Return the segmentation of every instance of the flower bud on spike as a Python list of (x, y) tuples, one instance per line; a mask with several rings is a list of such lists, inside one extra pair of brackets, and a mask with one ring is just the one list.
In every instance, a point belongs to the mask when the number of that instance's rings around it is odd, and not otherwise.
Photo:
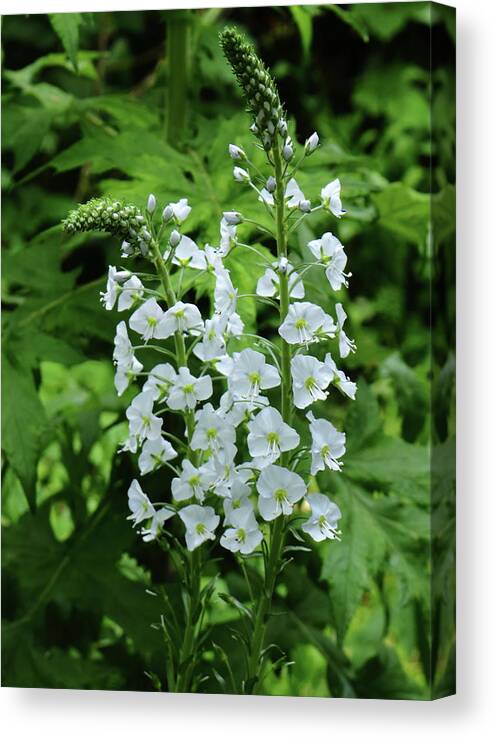
[(169, 243), (171, 247), (176, 248), (180, 242), (181, 238), (181, 235), (176, 229), (171, 232), (169, 239)]
[(62, 223), (65, 231), (71, 234), (84, 231), (99, 231), (111, 233), (122, 238), (130, 246), (128, 256), (139, 246), (139, 241), (146, 238), (145, 219), (139, 209), (134, 205), (112, 200), (106, 197), (93, 199), (71, 211)]
[(319, 144), (319, 135), (315, 132), (305, 141), (305, 154), (308, 156), (315, 151)]
[(291, 160), (294, 154), (293, 147), (289, 144), (285, 144), (282, 150), (282, 154), (285, 161), (288, 162)]
[(162, 217), (164, 222), (167, 223), (173, 218), (173, 211), (172, 206), (168, 205), (163, 209)]
[(156, 207), (156, 200), (155, 196), (151, 193), (148, 197), (147, 204), (147, 211), (151, 214), (153, 213)]
[(240, 167), (234, 167), (233, 171), (233, 175), (235, 180), (242, 183), (245, 182), (249, 182), (250, 180), (250, 176), (248, 172), (244, 169)]
[(267, 179), (266, 184), (266, 188), (268, 192), (272, 193), (275, 191), (276, 187), (276, 182), (274, 177), (272, 176), (271, 176)]
[(239, 147), (233, 144), (230, 144), (228, 148), (231, 158), (235, 160), (242, 160), (246, 159), (246, 155), (244, 151)]
[(243, 220), (242, 216), (239, 212), (235, 211), (228, 211), (223, 213), (224, 219), (228, 225), (236, 225), (240, 224)]

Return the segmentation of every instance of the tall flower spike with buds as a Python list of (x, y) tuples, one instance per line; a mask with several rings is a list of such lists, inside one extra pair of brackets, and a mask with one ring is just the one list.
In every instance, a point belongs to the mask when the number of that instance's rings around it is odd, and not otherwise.
[(150, 233), (146, 225), (146, 220), (142, 213), (135, 205), (129, 204), (103, 197), (93, 199), (71, 211), (62, 223), (64, 230), (70, 234), (86, 231), (100, 231), (110, 233), (123, 239), (131, 246), (143, 248), (151, 238)]

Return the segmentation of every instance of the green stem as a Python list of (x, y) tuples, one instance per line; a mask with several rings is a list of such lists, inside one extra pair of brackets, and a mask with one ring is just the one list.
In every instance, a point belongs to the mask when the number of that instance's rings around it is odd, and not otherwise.
[(189, 53), (190, 19), (188, 11), (170, 11), (167, 20), (167, 43), (168, 77), (166, 108), (166, 141), (177, 148), (182, 143), (186, 122), (188, 85), (189, 73)]
[[(262, 654), (269, 614), (283, 552), (284, 536), (284, 518), (282, 514), (270, 524), (270, 543), (265, 568), (264, 588), (260, 596), (255, 614), (248, 667), (248, 678), (245, 684), (245, 692), (254, 694), (261, 685), (261, 680), (258, 676), (261, 671)], [(276, 183), (276, 237), (278, 258), (287, 257), (287, 248), (286, 227), (284, 213), (284, 185), (283, 166), (278, 144), (273, 149), (274, 168)], [(281, 355), (281, 407), (283, 420), (289, 424), (291, 413), (291, 376), (290, 372), (291, 352), (289, 344), (282, 340)], [(280, 308), (280, 323), (284, 320), (289, 308), (288, 274), (279, 274)], [(281, 454), (281, 464), (286, 467), (288, 459), (286, 454)]]
[(190, 690), (193, 673), (194, 661), (193, 657), (196, 632), (196, 625), (200, 618), (200, 583), (201, 559), (200, 548), (197, 548), (191, 553), (189, 562), (190, 570), (189, 582), (190, 602), (186, 623), (184, 637), (180, 657), (180, 662), (178, 668), (178, 675), (175, 688), (175, 692), (187, 692)]

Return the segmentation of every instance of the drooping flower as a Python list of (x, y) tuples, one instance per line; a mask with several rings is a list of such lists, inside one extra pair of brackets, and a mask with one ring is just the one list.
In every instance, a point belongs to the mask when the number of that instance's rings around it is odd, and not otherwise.
[(156, 402), (162, 402), (168, 396), (169, 390), (176, 378), (176, 372), (170, 363), (162, 363), (153, 367), (151, 370), (148, 378), (143, 386), (143, 390), (152, 393), (153, 399)]
[(134, 358), (134, 349), (129, 339), (126, 323), (121, 321), (117, 324), (114, 342), (113, 360), (116, 364), (121, 365), (125, 368), (131, 366)]
[(107, 311), (112, 310), (116, 302), (120, 289), (119, 281), (116, 276), (118, 272), (115, 266), (108, 266), (108, 275), (106, 287), (106, 292), (100, 292), (102, 305), (103, 304)]
[(210, 449), (215, 451), (228, 445), (234, 445), (236, 438), (236, 434), (234, 426), (224, 418), (220, 416), (210, 403), (209, 403), (196, 413), (195, 417), (196, 423), (190, 446), (192, 450), (206, 450)]
[(228, 217), (224, 215), (220, 222), (220, 245), (218, 251), (219, 255), (223, 257), (227, 255), (236, 239), (237, 223), (241, 222), (241, 217), (239, 213), (234, 212), (234, 216), (232, 213), (228, 213)]
[(244, 169), (240, 167), (236, 166), (235, 166), (233, 170), (233, 176), (236, 181), (242, 183), (249, 182), (250, 180), (250, 176), (248, 172)]
[(308, 302), (291, 303), (286, 317), (277, 331), (286, 342), (292, 344), (302, 344), (306, 345), (321, 338), (334, 337), (336, 329), (333, 319), (318, 306)]
[(155, 540), (163, 529), (165, 521), (169, 519), (175, 515), (175, 512), (163, 506), (161, 509), (155, 512), (152, 518), (150, 527), (147, 527), (139, 530), (145, 543), (150, 542)]
[(309, 426), (312, 439), (312, 445), (311, 452), (312, 456), (311, 473), (313, 475), (327, 467), (332, 470), (337, 471), (341, 471), (342, 463), (339, 459), (345, 454), (345, 433), (338, 431), (327, 419), (316, 419), (310, 411), (306, 416), (309, 421)]
[(225, 548), (235, 553), (238, 552), (245, 555), (252, 553), (255, 548), (259, 545), (263, 538), (253, 511), (245, 507), (231, 511), (228, 523), (231, 527), (227, 528), (220, 540), (221, 545)]
[(325, 357), (324, 362), (333, 375), (331, 382), (337, 387), (337, 389), (351, 399), (355, 399), (357, 388), (356, 384), (349, 379), (342, 370), (338, 369), (330, 353), (327, 353)]
[(270, 389), (279, 385), (281, 381), (277, 368), (267, 363), (264, 355), (252, 349), (248, 348), (240, 352), (233, 355), (233, 362), (230, 373), (228, 375), (228, 386), (230, 391), (234, 397), (252, 398), (257, 396), (261, 390)]
[(138, 461), (139, 468), (142, 475), (152, 472), (162, 466), (165, 461), (169, 461), (177, 456), (177, 453), (171, 444), (161, 436), (152, 440), (146, 440), (142, 448)]
[(211, 377), (207, 375), (197, 378), (192, 375), (188, 368), (184, 367), (180, 367), (177, 375), (171, 388), (167, 399), (167, 403), (170, 408), (175, 410), (194, 409), (197, 403), (209, 398), (212, 393), (212, 382)]
[(191, 208), (188, 204), (188, 199), (183, 198), (175, 203), (171, 203), (167, 206), (170, 210), (173, 217), (177, 224), (182, 224), (191, 212)]
[(262, 470), (257, 481), (257, 488), (259, 495), (258, 505), (260, 513), (265, 520), (270, 521), (282, 514), (289, 515), (293, 512), (293, 504), (301, 500), (308, 490), (302, 478), (297, 474), (283, 467), (271, 464)]
[(206, 465), (196, 468), (188, 459), (184, 459), (182, 466), (182, 471), (179, 477), (173, 479), (171, 485), (172, 496), (178, 501), (186, 500), (195, 497), (200, 503), (204, 499), (205, 493), (212, 483), (214, 478), (210, 469)]
[(178, 331), (184, 333), (199, 334), (203, 329), (203, 321), (199, 309), (194, 304), (177, 301), (174, 305), (165, 312), (163, 317), (161, 326), (162, 338), (166, 338)]
[[(253, 416), (257, 412), (270, 404), (267, 397), (260, 395), (246, 398), (236, 397), (228, 389), (221, 397), (219, 411), (222, 417), (226, 418), (236, 427), (243, 422), (248, 422)], [(227, 372), (220, 370), (225, 375)]]
[(323, 234), (321, 239), (313, 240), (308, 243), (308, 247), (319, 263), (326, 266), (325, 274), (332, 288), (337, 291), (343, 285), (347, 287), (348, 283), (346, 279), (349, 275), (344, 272), (347, 262), (347, 257), (340, 241), (332, 233), (328, 232)]
[(133, 521), (134, 527), (147, 519), (151, 518), (155, 513), (155, 509), (148, 497), (143, 491), (138, 481), (134, 479), (131, 483), (128, 492), (128, 502), (131, 513), (126, 519)]
[(241, 479), (240, 473), (250, 470), (241, 469), (233, 481), (228, 491), (228, 495), (223, 495), (224, 497), (223, 507), (224, 511), (224, 524), (226, 525), (230, 524), (231, 516), (232, 512), (242, 508), (253, 512), (253, 504), (249, 498), (252, 491), (249, 485)]
[(213, 361), (224, 355), (226, 351), (226, 345), (224, 335), (227, 325), (225, 317), (218, 315), (214, 315), (213, 317), (205, 321), (202, 341), (195, 345), (192, 352), (203, 362)]
[[(258, 279), (256, 290), (257, 295), (267, 297), (275, 297), (279, 300), (279, 264), (276, 260), (272, 266), (267, 268), (264, 274)], [(305, 295), (304, 285), (302, 281), (294, 270), (292, 264), (286, 263), (286, 273), (289, 275), (288, 280), (288, 288), (291, 299), (302, 299)]]
[(140, 373), (143, 369), (143, 364), (139, 362), (134, 355), (129, 363), (125, 363), (121, 362), (117, 364), (114, 381), (118, 396), (121, 396), (128, 387)]
[(285, 198), (287, 201), (287, 208), (292, 209), (299, 208), (301, 204), (306, 201), (305, 195), (300, 188), (298, 184), (294, 178), (291, 178), (287, 184), (285, 191)]
[(335, 307), (337, 318), (337, 329), (339, 341), (339, 351), (341, 358), (345, 358), (352, 352), (356, 352), (356, 345), (352, 339), (349, 339), (343, 329), (347, 316), (341, 303), (337, 303)]
[(132, 275), (121, 287), (120, 295), (118, 299), (118, 305), (117, 307), (118, 311), (122, 311), (133, 308), (142, 298), (144, 294), (144, 287), (140, 279), (136, 275)]
[(296, 355), (291, 362), (291, 371), (294, 403), (296, 407), (302, 409), (308, 406), (317, 400), (326, 399), (327, 393), (324, 391), (328, 386), (333, 376), (333, 372), (326, 364), (311, 356)]
[(325, 539), (333, 539), (338, 538), (337, 522), (341, 517), (341, 513), (339, 507), (326, 496), (318, 493), (308, 494), (306, 499), (311, 508), (311, 515), (309, 520), (302, 524), (302, 529), (312, 537), (315, 541), (319, 542)]
[(146, 439), (154, 440), (160, 437), (163, 420), (153, 414), (153, 393), (145, 391), (136, 396), (129, 407), (126, 411), (126, 415), (129, 422), (129, 433), (136, 438), (138, 442), (142, 442)]
[(216, 273), (216, 283), (214, 293), (214, 302), (216, 314), (224, 315), (230, 315), (236, 311), (237, 300), (238, 296), (238, 291), (234, 286), (231, 280), (229, 270), (223, 269)]
[(167, 337), (163, 324), (164, 313), (154, 297), (145, 301), (130, 317), (129, 324), (132, 329), (143, 337), (144, 343), (154, 338), (159, 339)]
[(339, 179), (337, 178), (321, 189), (321, 199), (323, 207), (330, 210), (336, 217), (340, 218), (340, 217), (347, 212), (342, 208), (342, 204), (340, 195), (341, 191), (341, 184)]
[(213, 508), (208, 506), (203, 507), (196, 504), (192, 504), (180, 510), (178, 514), (185, 525), (186, 530), (185, 537), (188, 550), (193, 551), (199, 546), (207, 540), (213, 540), (215, 536), (214, 532), (220, 521), (219, 516), (215, 513)]
[(297, 432), (284, 422), (279, 411), (271, 407), (266, 407), (257, 414), (248, 424), (248, 431), (247, 442), (250, 454), (255, 459), (257, 464), (264, 466), (272, 463), (279, 458), (281, 452), (292, 450), (299, 444), (299, 436)]

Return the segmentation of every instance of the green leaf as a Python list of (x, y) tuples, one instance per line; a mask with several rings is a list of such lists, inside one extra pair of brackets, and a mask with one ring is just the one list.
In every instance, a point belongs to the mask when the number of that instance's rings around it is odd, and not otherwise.
[(373, 201), (377, 208), (379, 217), (379, 223), (383, 228), (400, 237), (414, 244), (424, 252), (426, 248), (430, 219), (430, 196), (416, 191), (402, 183), (396, 182), (391, 184), (381, 192), (373, 194)]
[(423, 427), (429, 407), (429, 400), (423, 383), (416, 374), (404, 361), (398, 353), (393, 353), (381, 364), (381, 374), (390, 379), (395, 389), (398, 407), (403, 419), (402, 434), (405, 439), (411, 442), (415, 440)]
[(47, 430), (48, 423), (44, 409), (38, 397), (31, 372), (22, 367), (14, 366), (5, 355), (2, 364), (2, 446), (9, 462), (20, 480), (31, 510), (36, 509), (36, 495), (37, 463), (41, 453), (48, 441)]
[(369, 42), (369, 37), (368, 30), (365, 21), (357, 14), (353, 8), (345, 10), (335, 4), (331, 4), (326, 7), (336, 14), (340, 19), (351, 27), (361, 37), (364, 42)]
[(48, 15), (53, 28), (59, 37), (62, 43), (66, 53), (73, 66), (74, 70), (78, 73), (78, 61), (77, 57), (79, 44), (79, 28), (83, 21), (83, 17), (81, 13), (56, 13)]

